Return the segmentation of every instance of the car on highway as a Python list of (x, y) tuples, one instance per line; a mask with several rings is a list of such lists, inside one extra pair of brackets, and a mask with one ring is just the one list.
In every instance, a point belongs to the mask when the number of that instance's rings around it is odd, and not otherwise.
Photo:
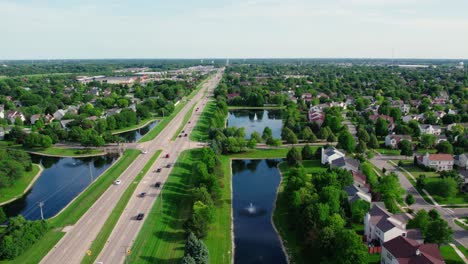
[(146, 196), (146, 192), (143, 192), (138, 195), (143, 198), (144, 197)]
[(147, 154), (149, 152), (146, 150), (147, 149), (141, 151), (142, 154)]
[(168, 154), (166, 154), (165, 157), (168, 158), (171, 156)]
[(185, 133), (185, 130), (182, 130), (181, 133)]
[(169, 162), (166, 166), (166, 168), (170, 168), (171, 166), (171, 164)]
[(122, 181), (121, 180), (117, 180), (113, 183), (116, 185), (120, 185)]
[(182, 134), (177, 137), (181, 138), (182, 136)]
[(191, 124), (191, 121), (188, 121), (188, 124)]
[(156, 182), (154, 186), (156, 187), (154, 188), (160, 188), (161, 184), (161, 182)]
[(187, 137), (189, 135), (186, 133), (185, 132), (184, 137)]
[(159, 168), (155, 171), (159, 173), (160, 171), (161, 173), (161, 170), (163, 169)]
[(136, 220), (142, 220), (144, 217), (144, 213), (139, 213), (136, 218)]

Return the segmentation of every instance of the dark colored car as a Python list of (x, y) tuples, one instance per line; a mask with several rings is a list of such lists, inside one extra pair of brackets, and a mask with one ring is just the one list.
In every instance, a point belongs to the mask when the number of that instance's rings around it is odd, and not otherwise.
[(141, 192), (139, 196), (141, 197), (145, 197), (146, 196), (146, 192), (142, 192), (142, 194)]
[(183, 136), (181, 135), (177, 136), (180, 138)]
[(165, 157), (168, 158), (171, 156), (168, 154), (167, 153)]
[(139, 213), (136, 218), (136, 220), (142, 220), (144, 217), (144, 213)]
[(167, 164), (166, 167), (166, 168), (170, 168), (171, 166), (171, 164)]
[(161, 184), (161, 182), (156, 182), (154, 186), (156, 187), (154, 188), (160, 188)]
[(159, 173), (160, 171), (161, 173), (161, 168), (159, 168), (155, 171)]
[(186, 133), (185, 132), (184, 137), (187, 137), (189, 135)]

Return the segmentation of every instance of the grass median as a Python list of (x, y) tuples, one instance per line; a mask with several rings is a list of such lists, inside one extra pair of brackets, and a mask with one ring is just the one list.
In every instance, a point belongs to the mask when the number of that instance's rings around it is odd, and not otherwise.
[(142, 171), (129, 186), (124, 193), (106, 221), (104, 225), (91, 245), (90, 250), (93, 253), (90, 255), (85, 255), (81, 263), (94, 263), (97, 257), (102, 250), (107, 240), (111, 234), (114, 228), (133, 194), (139, 183), (144, 176), (148, 171), (159, 156), (162, 151), (158, 150), (151, 158), (145, 166)]
[(190, 140), (196, 141), (199, 142), (204, 142), (208, 140), (208, 133), (210, 126), (210, 121), (216, 108), (216, 102), (214, 101), (208, 101), (199, 119), (190, 136)]
[(40, 169), (39, 165), (35, 164), (32, 164), (32, 170), (30, 171), (25, 172), (23, 176), (19, 179), (14, 182), (12, 186), (8, 187), (1, 188), (0, 191), (0, 203), (2, 203), (12, 199), (22, 197), (26, 189), (38, 173)]
[(120, 159), (114, 164), (90, 186), (73, 201), (70, 205), (54, 218), (47, 220), (51, 229), (37, 242), (30, 248), (21, 255), (10, 261), (1, 261), (0, 263), (5, 264), (16, 263), (29, 264), (38, 263), (58, 242), (64, 235), (65, 233), (61, 232), (61, 229), (66, 226), (75, 224), (79, 219), (105, 191), (135, 159), (141, 152), (138, 150), (126, 150)]

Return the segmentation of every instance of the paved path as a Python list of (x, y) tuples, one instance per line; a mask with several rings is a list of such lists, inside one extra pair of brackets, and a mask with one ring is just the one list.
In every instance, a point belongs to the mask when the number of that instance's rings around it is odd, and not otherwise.
[[(201, 108), (193, 114), (192, 125), (196, 124), (207, 99), (202, 93), (207, 89), (211, 92), (219, 82), (224, 69), (222, 69), (204, 85), (202, 89), (177, 115), (156, 138), (151, 141), (139, 144), (138, 148), (147, 150), (146, 154), (141, 155), (124, 171), (119, 179), (122, 180), (122, 184), (110, 186), (104, 193), (80, 219), (73, 227), (67, 228), (67, 233), (43, 259), (40, 263), (80, 263), (115, 206), (125, 191), (133, 181), (157, 150), (163, 150), (162, 154), (155, 162), (151, 168), (138, 185), (134, 194), (120, 218), (102, 252), (97, 260), (106, 263), (124, 263), (126, 249), (130, 248), (143, 223), (134, 219), (139, 212), (147, 215), (159, 194), (159, 189), (150, 187), (157, 181), (161, 181), (162, 186), (169, 175), (171, 169), (163, 168), (161, 173), (155, 174), (154, 170), (158, 167), (162, 167), (168, 163), (174, 163), (181, 151), (198, 146), (189, 141), (189, 137), (181, 137), (171, 143), (171, 139), (183, 121), (185, 115), (195, 103)], [(137, 194), (145, 191), (149, 194), (144, 198), (137, 198)], [(185, 130), (188, 134), (194, 127), (189, 125)], [(167, 160), (164, 156), (167, 152), (171, 155)]]
[(401, 156), (379, 155), (379, 154), (370, 160), (374, 165), (380, 169), (384, 167), (389, 172), (394, 172), (399, 178), (400, 183), (403, 188), (408, 194), (412, 194), (415, 199), (415, 203), (410, 207), (416, 211), (424, 209), (428, 211), (435, 208), (448, 223), (453, 230), (454, 234), (453, 235), (454, 240), (455, 240), (466, 248), (468, 248), (468, 231), (460, 227), (454, 223), (454, 219), (460, 216), (464, 215), (468, 215), (468, 208), (456, 208), (451, 209), (447, 208), (444, 208), (439, 205), (432, 205), (426, 202), (424, 199), (414, 187), (411, 183), (396, 166), (388, 161), (392, 160), (407, 159), (406, 157)]

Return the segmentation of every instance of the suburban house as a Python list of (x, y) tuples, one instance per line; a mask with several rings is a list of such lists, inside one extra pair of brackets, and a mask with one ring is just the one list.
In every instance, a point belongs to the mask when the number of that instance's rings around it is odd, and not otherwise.
[(370, 191), (370, 186), (367, 182), (367, 178), (362, 172), (358, 171), (351, 171), (352, 174), (354, 182), (355, 185), (368, 192)]
[(454, 158), (454, 164), (458, 166), (458, 167), (463, 169), (468, 170), (468, 153), (462, 153), (464, 154), (456, 155)]
[(406, 104), (404, 104), (400, 106), (400, 109), (402, 113), (407, 114), (410, 112), (410, 107), (411, 109), (410, 105)]
[(373, 121), (374, 123), (379, 118), (386, 120), (388, 123), (388, 128), (389, 130), (393, 130), (395, 126), (393, 117), (392, 117), (385, 115), (381, 115), (376, 114), (369, 116), (369, 119)]
[(401, 236), (406, 236), (407, 233), (406, 228), (406, 220), (403, 215), (393, 215), (382, 208), (378, 205), (374, 204), (367, 214), (364, 217), (364, 233), (365, 237), (368, 242), (376, 242), (382, 244), (396, 237)]
[(121, 112), (121, 109), (119, 108), (111, 108), (113, 109), (109, 109), (105, 111), (104, 116), (105, 118), (106, 116), (106, 118), (117, 114)]
[(358, 200), (363, 200), (367, 202), (371, 203), (371, 197), (369, 193), (363, 189), (360, 188), (354, 184), (348, 186), (343, 190), (345, 190), (348, 196), (348, 201), (351, 203)]
[(345, 154), (337, 150), (336, 148), (330, 146), (326, 148), (322, 148), (321, 155), (321, 162), (324, 166), (326, 164), (330, 164), (335, 160), (345, 157)]
[(385, 137), (385, 146), (393, 148), (397, 148), (400, 141), (403, 140), (407, 140), (411, 142), (411, 136), (405, 135), (390, 134)]
[(417, 241), (403, 236), (398, 236), (389, 241), (385, 242), (382, 247), (381, 260), (381, 264), (401, 264), (418, 263), (437, 264), (441, 264), (445, 263), (442, 257), (437, 244), (421, 244)]
[(21, 112), (17, 111), (9, 111), (8, 113), (7, 111), (6, 119), (10, 121), (13, 125), (14, 124), (17, 118), (18, 118), (24, 122), (26, 120), (24, 115)]
[(63, 129), (67, 129), (68, 131), (67, 124), (75, 120), (71, 119), (68, 119), (66, 120), (61, 120), (60, 122), (61, 126)]
[(301, 95), (301, 99), (305, 101), (305, 102), (309, 102), (312, 101), (313, 98), (311, 93), (304, 93)]
[(436, 144), (438, 144), (445, 141), (448, 141), (448, 138), (443, 134), (439, 135), (438, 135), (436, 140)]
[(34, 125), (40, 118), (41, 120), (42, 114), (35, 114), (31, 116), (30, 119), (30, 123)]
[(320, 110), (318, 110), (311, 108), (309, 111), (309, 121), (312, 123), (316, 123), (320, 128), (323, 123), (325, 118), (325, 114)]
[(418, 163), (427, 167), (435, 169), (437, 171), (443, 171), (452, 170), (453, 168), (454, 162), (454, 158), (449, 154), (431, 154), (427, 153), (424, 155), (422, 155), (417, 158)]
[(56, 111), (53, 115), (54, 119), (59, 120), (60, 120), (64, 117), (67, 112), (67, 110), (60, 109)]
[(358, 160), (351, 158), (342, 157), (335, 159), (330, 162), (330, 167), (339, 168), (347, 170), (352, 172), (353, 171), (357, 171), (359, 170), (359, 166), (360, 164)]
[(432, 125), (424, 124), (426, 125), (422, 125), (418, 126), (420, 127), (421, 134), (427, 134), (436, 135), (440, 135), (441, 133), (441, 127), (437, 125)]

